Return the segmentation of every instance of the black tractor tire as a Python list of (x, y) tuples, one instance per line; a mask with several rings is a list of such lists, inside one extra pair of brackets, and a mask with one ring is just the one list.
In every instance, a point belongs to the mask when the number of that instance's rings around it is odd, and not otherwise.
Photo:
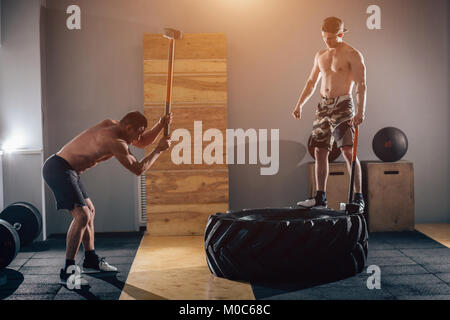
[(266, 281), (299, 281), (317, 279), (330, 276), (341, 278), (352, 276), (362, 271), (367, 257), (368, 239), (367, 225), (363, 214), (347, 214), (329, 209), (310, 209), (302, 207), (286, 207), (284, 208), (249, 209), (226, 213), (218, 213), (209, 217), (205, 232), (205, 248), (207, 261), (210, 271), (216, 276), (233, 280), (253, 282)]

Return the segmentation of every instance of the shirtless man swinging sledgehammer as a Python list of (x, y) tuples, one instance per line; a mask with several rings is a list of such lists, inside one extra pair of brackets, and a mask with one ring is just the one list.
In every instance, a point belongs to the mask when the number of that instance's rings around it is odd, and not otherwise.
[[(57, 203), (57, 209), (66, 209), (71, 213), (73, 220), (67, 233), (66, 256), (66, 263), (65, 268), (61, 270), (60, 277), (62, 282), (66, 283), (71, 274), (67, 269), (75, 264), (75, 256), (82, 242), (85, 252), (84, 269), (105, 272), (116, 272), (117, 268), (113, 267), (95, 253), (94, 240), (94, 224), (95, 208), (80, 179), (80, 174), (101, 162), (114, 157), (126, 168), (138, 177), (151, 167), (161, 153), (169, 148), (171, 144), (170, 136), (163, 135), (154, 151), (139, 162), (130, 152), (128, 145), (133, 145), (139, 148), (144, 148), (155, 141), (162, 129), (172, 122), (173, 118), (171, 113), (164, 116), (149, 130), (145, 132), (147, 125), (147, 120), (144, 115), (138, 112), (130, 112), (119, 121), (111, 120), (105, 120), (93, 127), (84, 131), (63, 147), (59, 152), (47, 159), (43, 167), (43, 175), (44, 179), (53, 192)], [(80, 285), (88, 285), (87, 281), (80, 276), (79, 281)]]
[[(334, 17), (329, 17), (323, 20), (322, 29), (322, 37), (327, 47), (319, 51), (315, 56), (314, 65), (306, 85), (293, 112), (293, 116), (297, 119), (301, 118), (302, 109), (314, 91), (318, 80), (322, 77), (320, 92), (322, 98), (317, 107), (312, 133), (311, 146), (315, 147), (315, 161), (316, 193), (315, 197), (299, 202), (298, 205), (309, 207), (327, 207), (326, 192), (326, 184), (329, 170), (328, 155), (331, 150), (335, 139), (346, 161), (349, 172), (351, 172), (352, 150), (355, 127), (361, 124), (364, 119), (366, 100), (366, 70), (363, 57), (361, 53), (342, 40), (344, 33), (348, 31), (341, 19)], [(361, 212), (364, 208), (364, 202), (361, 190), (361, 168), (358, 158), (356, 160), (353, 203), (358, 204)], [(357, 110), (355, 115), (353, 105), (352, 92), (353, 84), (356, 84)]]

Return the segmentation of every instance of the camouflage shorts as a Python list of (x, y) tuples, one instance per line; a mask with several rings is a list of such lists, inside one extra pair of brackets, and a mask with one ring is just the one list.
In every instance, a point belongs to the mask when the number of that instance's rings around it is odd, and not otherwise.
[(335, 140), (336, 141), (338, 148), (345, 146), (353, 146), (354, 127), (350, 125), (349, 121), (354, 115), (354, 109), (351, 94), (334, 98), (325, 98), (323, 97), (317, 108), (313, 125), (312, 137), (310, 145), (311, 147), (325, 148), (331, 151)]

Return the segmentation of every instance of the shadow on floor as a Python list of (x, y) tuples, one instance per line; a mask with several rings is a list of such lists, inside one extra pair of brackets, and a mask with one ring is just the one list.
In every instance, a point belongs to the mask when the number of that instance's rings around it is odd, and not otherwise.
[(11, 295), (12, 295), (23, 282), (24, 281), (24, 277), (20, 272), (10, 269), (5, 269), (1, 271), (1, 272), (3, 276), (6, 276), (6, 281), (7, 281), (4, 285), (0, 286), (0, 300), (2, 300)]

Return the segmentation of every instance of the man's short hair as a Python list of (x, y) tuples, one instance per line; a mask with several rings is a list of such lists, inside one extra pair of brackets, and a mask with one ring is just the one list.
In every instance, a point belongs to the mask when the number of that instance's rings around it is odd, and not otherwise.
[(344, 27), (344, 22), (340, 19), (336, 17), (328, 17), (323, 20), (322, 25), (322, 31), (329, 33), (337, 34), (340, 33), (345, 33), (349, 30), (348, 29)]
[(145, 116), (141, 113), (137, 111), (136, 111), (126, 114), (120, 121), (120, 123), (125, 126), (130, 124), (133, 128), (138, 129), (138, 128), (143, 127), (147, 128), (147, 120)]

